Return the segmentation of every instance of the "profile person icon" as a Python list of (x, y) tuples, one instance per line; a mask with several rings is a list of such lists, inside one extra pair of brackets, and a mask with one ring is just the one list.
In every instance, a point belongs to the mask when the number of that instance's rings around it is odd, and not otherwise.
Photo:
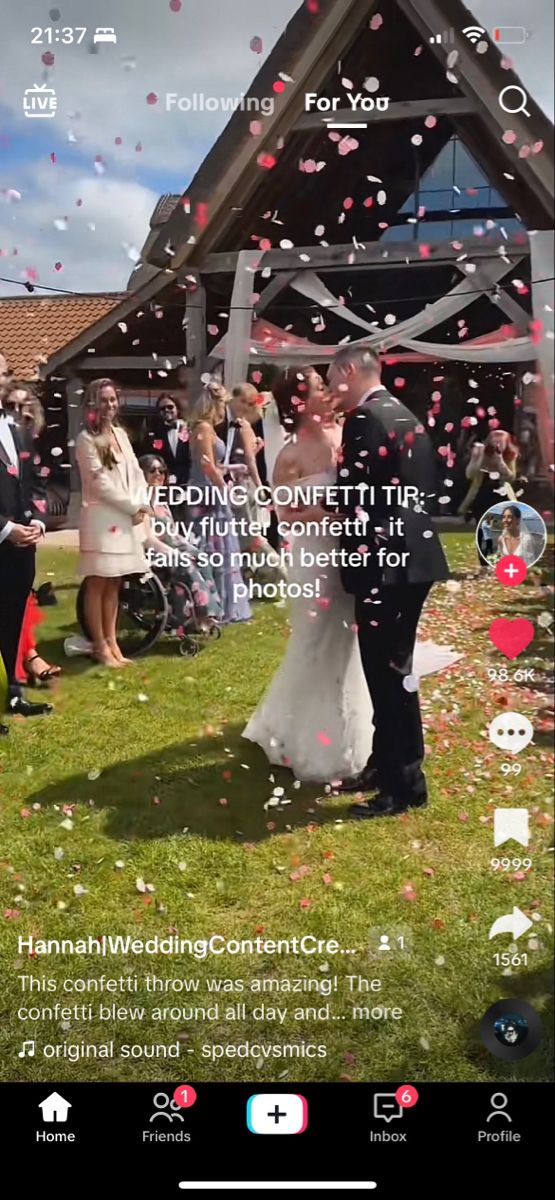
[(391, 947), (389, 943), (389, 935), (380, 935), (380, 944), (378, 948), (378, 952), (391, 951)]
[(506, 1094), (502, 1093), (494, 1093), (490, 1099), (490, 1105), (493, 1110), (488, 1116), (485, 1123), (489, 1123), (493, 1118), (503, 1118), (512, 1124), (512, 1119), (509, 1114), (505, 1110), (508, 1103), (508, 1098)]
[[(156, 1110), (149, 1118), (149, 1124), (160, 1117), (165, 1118), (171, 1122), (175, 1119), (184, 1120), (182, 1113), (180, 1111), (180, 1107), (175, 1100), (171, 1099), (166, 1093), (155, 1093), (153, 1100), (153, 1105)], [(170, 1114), (169, 1108), (172, 1110)]]

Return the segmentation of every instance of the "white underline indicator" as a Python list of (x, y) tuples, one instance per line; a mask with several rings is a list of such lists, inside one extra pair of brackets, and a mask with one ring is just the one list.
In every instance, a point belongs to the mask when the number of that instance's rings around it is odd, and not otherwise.
[(354, 129), (367, 128), (368, 126), (367, 122), (339, 123), (332, 122), (328, 119), (323, 119), (328, 128), (339, 129)]
[(186, 1190), (199, 1190), (203, 1191), (214, 1190), (250, 1191), (259, 1190), (299, 1190), (352, 1191), (372, 1190), (377, 1188), (377, 1183), (372, 1181), (350, 1181), (346, 1182), (320, 1181), (269, 1181), (265, 1182), (253, 1181), (242, 1182), (236, 1181), (188, 1181), (179, 1182), (179, 1189)]

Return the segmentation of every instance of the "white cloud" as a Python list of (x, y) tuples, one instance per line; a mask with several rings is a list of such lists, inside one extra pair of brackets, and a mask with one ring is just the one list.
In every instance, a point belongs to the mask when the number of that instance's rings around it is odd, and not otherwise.
[[(52, 166), (27, 171), (22, 175), (21, 200), (4, 203), (0, 208), (0, 246), (19, 252), (0, 259), (1, 274), (18, 279), (26, 276), (27, 267), (38, 273), (38, 281), (43, 285), (78, 291), (111, 291), (121, 289), (132, 269), (132, 262), (125, 247), (134, 245), (140, 249), (151, 211), (158, 197), (155, 192), (134, 181), (90, 177), (67, 167)], [(56, 228), (55, 222), (65, 222), (65, 229)], [(4, 286), (6, 294), (14, 294), (13, 289)], [(57, 262), (63, 264), (60, 272), (54, 268)]]

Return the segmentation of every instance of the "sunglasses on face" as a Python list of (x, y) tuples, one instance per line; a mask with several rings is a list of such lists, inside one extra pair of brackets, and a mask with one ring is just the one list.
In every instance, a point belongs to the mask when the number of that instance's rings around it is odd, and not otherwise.
[(160, 475), (165, 477), (166, 473), (165, 469), (159, 466), (154, 466), (149, 469), (148, 474), (155, 474)]

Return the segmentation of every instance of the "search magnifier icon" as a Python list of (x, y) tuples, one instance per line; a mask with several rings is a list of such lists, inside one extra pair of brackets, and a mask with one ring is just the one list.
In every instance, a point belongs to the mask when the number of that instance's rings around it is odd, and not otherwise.
[[(511, 115), (522, 113), (530, 118), (530, 114), (527, 110), (528, 97), (526, 91), (521, 87), (517, 85), (509, 85), (502, 89), (499, 95), (499, 103), (501, 108), (507, 113)], [(511, 93), (515, 93), (515, 96), (508, 96)], [(506, 102), (508, 97), (509, 103)]]

